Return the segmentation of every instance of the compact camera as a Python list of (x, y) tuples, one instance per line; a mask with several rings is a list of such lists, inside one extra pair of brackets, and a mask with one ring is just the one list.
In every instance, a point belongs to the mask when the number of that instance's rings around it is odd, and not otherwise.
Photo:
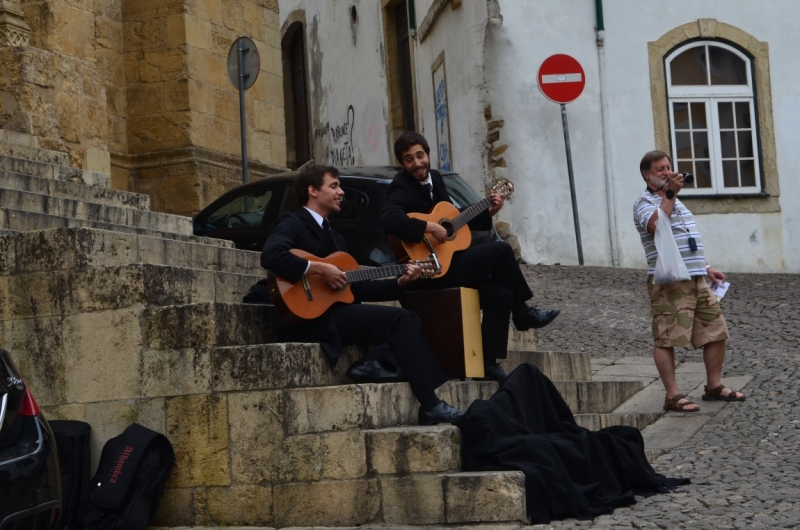
[(692, 184), (694, 181), (694, 177), (691, 173), (685, 172), (680, 173), (684, 176), (684, 183), (687, 184)]

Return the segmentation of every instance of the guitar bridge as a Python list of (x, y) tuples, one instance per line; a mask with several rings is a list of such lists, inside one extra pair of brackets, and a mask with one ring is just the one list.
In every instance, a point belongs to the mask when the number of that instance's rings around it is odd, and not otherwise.
[(307, 301), (312, 301), (313, 299), (313, 295), (312, 297), (310, 286), (308, 282), (307, 277), (304, 275), (301, 280), (302, 282), (303, 288), (306, 295)]

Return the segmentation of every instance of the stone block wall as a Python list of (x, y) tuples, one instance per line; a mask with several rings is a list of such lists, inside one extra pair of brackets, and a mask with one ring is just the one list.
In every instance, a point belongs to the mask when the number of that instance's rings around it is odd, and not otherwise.
[(286, 150), (280, 37), (277, 0), (24, 0), (20, 7), (31, 30), (30, 45), (0, 48), (0, 128), (36, 135), (41, 147), (68, 152), (73, 166), (111, 174), (113, 188), (149, 194), (153, 210), (191, 216), (226, 190), (242, 182), (238, 92), (228, 80), (226, 60), (231, 43), (242, 34), (256, 41), (262, 64), (258, 79), (246, 93), (248, 152), (253, 179), (281, 170), (286, 164)]
[(38, 136), (40, 147), (67, 152), (73, 166), (99, 171), (103, 169), (103, 157), (97, 157), (97, 151), (106, 151), (108, 143), (109, 127), (106, 105), (106, 79), (111, 71), (109, 67), (114, 58), (108, 53), (122, 44), (112, 25), (113, 9), (108, 2), (72, 1), (22, 1), (19, 6), (30, 29), (30, 45), (0, 48), (0, 128)]
[(275, 172), (286, 164), (286, 143), (284, 133), (282, 75), (277, 7), (275, 1), (205, 0), (155, 2), (150, 0), (123, 3), (124, 72), (127, 101), (127, 150), (114, 151), (113, 187), (149, 194), (154, 209), (187, 215), (194, 214), (226, 190), (242, 182), (240, 166), (241, 147), (238, 92), (228, 79), (226, 58), (231, 45), (238, 36), (247, 35), (257, 43), (262, 65), (257, 81), (246, 93), (246, 115), (248, 134), (248, 154), (254, 178)]

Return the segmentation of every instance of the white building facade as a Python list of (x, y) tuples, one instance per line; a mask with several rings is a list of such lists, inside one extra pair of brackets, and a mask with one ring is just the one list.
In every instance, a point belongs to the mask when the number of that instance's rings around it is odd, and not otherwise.
[(790, 57), (800, 48), (800, 36), (787, 21), (800, 19), (800, 3), (784, 0), (760, 3), (749, 0), (658, 0), (647, 2), (624, 0), (280, 0), (287, 99), (287, 141), (291, 166), (308, 160), (335, 165), (395, 164), (391, 143), (404, 130), (417, 130), (429, 139), (433, 166), (456, 171), (478, 190), (500, 178), (511, 178), (517, 190), (499, 216), (512, 224), (527, 263), (578, 263), (560, 106), (548, 100), (538, 88), (538, 68), (551, 54), (566, 53), (579, 61), (585, 73), (585, 89), (579, 98), (567, 106), (583, 252), (586, 265), (645, 268), (644, 255), (632, 219), (632, 203), (645, 187), (637, 166), (644, 152), (657, 148), (672, 153), (674, 166), (695, 174), (695, 187), (683, 191), (679, 197), (696, 216), (709, 263), (722, 270), (741, 272), (800, 272), (800, 245), (794, 237), (800, 226), (794, 207), (800, 197), (800, 180), (791, 174), (800, 163), (796, 123), (800, 117), (800, 63)]

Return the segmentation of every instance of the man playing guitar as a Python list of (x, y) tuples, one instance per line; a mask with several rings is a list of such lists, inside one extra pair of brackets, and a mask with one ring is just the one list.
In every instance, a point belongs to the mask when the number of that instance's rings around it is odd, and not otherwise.
[[(421, 322), (415, 314), (400, 308), (356, 303), (347, 305), (335, 304), (319, 317), (295, 326), (283, 321), (278, 331), (278, 340), (292, 342), (318, 342), (333, 362), (337, 361), (344, 345), (378, 346), (389, 351), (403, 372), (420, 404), (419, 423), (423, 425), (454, 422), (465, 414), (440, 399), (433, 393), (447, 378), (420, 334)], [(342, 289), (346, 283), (346, 273), (329, 263), (304, 259), (289, 251), (295, 248), (323, 258), (336, 251), (346, 251), (344, 238), (329, 228), (327, 219), (331, 214), (338, 213), (344, 192), (339, 185), (339, 174), (337, 168), (311, 165), (301, 170), (293, 185), (299, 204), (304, 206), (297, 212), (281, 214), (262, 251), (261, 265), (291, 282), (301, 281), (304, 275), (319, 275), (331, 289)], [(419, 266), (409, 264), (400, 279), (366, 281), (351, 285), (356, 301), (380, 301), (397, 300), (404, 286), (420, 277)]]
[[(470, 287), (479, 290), (480, 306), (483, 311), (482, 328), (485, 370), (486, 378), (503, 382), (508, 375), (496, 362), (507, 357), (508, 327), (509, 315), (518, 331), (544, 327), (558, 316), (559, 310), (540, 310), (525, 304), (533, 295), (516, 261), (511, 247), (506, 242), (489, 242), (455, 253), (449, 271), (442, 277), (428, 281), (415, 283), (410, 289), (426, 290), (459, 287)], [(410, 218), (407, 213), (426, 213), (440, 201), (452, 202), (440, 173), (430, 169), (430, 148), (425, 138), (418, 133), (408, 132), (400, 136), (394, 144), (395, 156), (404, 169), (397, 173), (388, 191), (382, 214), (383, 225), (386, 233), (412, 243), (419, 243), (427, 232), (443, 244), (448, 236), (446, 229), (439, 224)], [(503, 207), (504, 197), (493, 192), (491, 206), (469, 223), (469, 228), (475, 230), (488, 230), (492, 228), (492, 217)]]

